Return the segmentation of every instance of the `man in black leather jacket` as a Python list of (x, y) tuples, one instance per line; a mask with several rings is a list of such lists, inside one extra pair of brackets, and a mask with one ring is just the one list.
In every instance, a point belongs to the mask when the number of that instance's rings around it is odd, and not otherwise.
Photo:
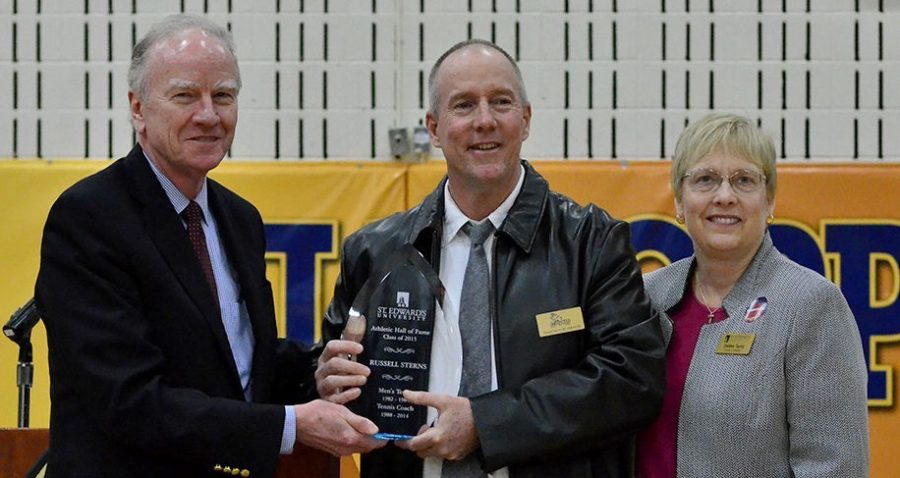
[[(429, 260), (446, 287), (443, 312), (435, 322), (429, 392), (405, 393), (407, 401), (429, 406), (436, 421), (413, 438), (362, 457), (363, 476), (440, 476), (447, 460), (468, 460), (477, 462), (476, 473), (442, 476), (587, 477), (632, 476), (632, 435), (657, 415), (664, 386), (664, 347), (657, 321), (648, 301), (629, 238), (629, 227), (595, 206), (582, 207), (548, 188), (548, 183), (518, 154), (530, 128), (531, 110), (516, 63), (498, 46), (479, 39), (455, 45), (438, 60), (429, 79), (431, 108), (426, 117), (433, 144), (444, 151), (449, 175), (419, 206), (367, 226), (349, 237), (342, 248), (342, 272), (323, 326), (323, 339), (327, 344), (316, 374), (320, 396), (339, 403), (354, 399), (369, 369), (345, 358), (362, 350), (359, 344), (339, 340), (353, 298), (380, 262), (403, 244), (412, 244)], [(461, 277), (470, 247), (463, 223), (491, 220), (497, 231), (485, 243), (489, 268), (492, 391), (468, 398), (456, 396), (460, 381), (460, 349), (437, 344), (444, 329), (458, 326)], [(570, 325), (560, 330), (536, 316), (553, 311)]]

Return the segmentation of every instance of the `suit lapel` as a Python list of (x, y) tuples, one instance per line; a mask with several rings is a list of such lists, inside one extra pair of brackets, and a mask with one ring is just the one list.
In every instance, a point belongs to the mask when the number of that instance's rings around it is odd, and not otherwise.
[(125, 163), (127, 175), (131, 184), (131, 191), (143, 206), (141, 217), (144, 229), (190, 298), (209, 325), (218, 344), (224, 361), (231, 370), (239, 395), (241, 388), (237, 370), (218, 307), (217, 307), (198, 261), (193, 251), (184, 226), (143, 155), (141, 148), (137, 145), (129, 155)]

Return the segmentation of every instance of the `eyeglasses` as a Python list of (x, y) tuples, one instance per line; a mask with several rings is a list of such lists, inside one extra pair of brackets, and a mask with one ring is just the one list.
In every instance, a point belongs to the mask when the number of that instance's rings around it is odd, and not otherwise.
[(691, 191), (699, 193), (710, 193), (717, 191), (726, 177), (733, 190), (738, 192), (747, 194), (756, 192), (766, 183), (767, 179), (762, 173), (743, 169), (735, 171), (725, 177), (719, 172), (713, 169), (698, 169), (687, 173), (683, 177), (684, 182)]

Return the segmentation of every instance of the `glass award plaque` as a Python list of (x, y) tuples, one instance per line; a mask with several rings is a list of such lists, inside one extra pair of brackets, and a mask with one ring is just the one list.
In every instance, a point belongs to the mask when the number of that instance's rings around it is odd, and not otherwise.
[(414, 437), (427, 419), (427, 407), (411, 405), (402, 395), (403, 390), (428, 391), (428, 385), (432, 339), (437, 304), (442, 303), (444, 289), (436, 272), (413, 246), (405, 245), (388, 259), (376, 274), (370, 277), (357, 295), (350, 310), (344, 339), (356, 339), (363, 329), (361, 340), (364, 350), (357, 360), (370, 368), (371, 372), (359, 398), (350, 405), (354, 412), (370, 419), (379, 427), (379, 433), (374, 437), (385, 440), (404, 440)]

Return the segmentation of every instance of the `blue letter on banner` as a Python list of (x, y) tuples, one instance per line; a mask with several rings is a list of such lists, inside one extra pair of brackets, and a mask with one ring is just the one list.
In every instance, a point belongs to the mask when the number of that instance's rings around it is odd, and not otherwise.
[(329, 258), (336, 258), (338, 244), (336, 222), (324, 222), (320, 223), (290, 224), (265, 224), (268, 252), (283, 252), (286, 256), (287, 262), (285, 307), (287, 336), (309, 344), (314, 341), (314, 323), (322, 317), (316, 317), (316, 302), (320, 300), (317, 288), (322, 285), (316, 283), (321, 277), (321, 260), (323, 255)]

